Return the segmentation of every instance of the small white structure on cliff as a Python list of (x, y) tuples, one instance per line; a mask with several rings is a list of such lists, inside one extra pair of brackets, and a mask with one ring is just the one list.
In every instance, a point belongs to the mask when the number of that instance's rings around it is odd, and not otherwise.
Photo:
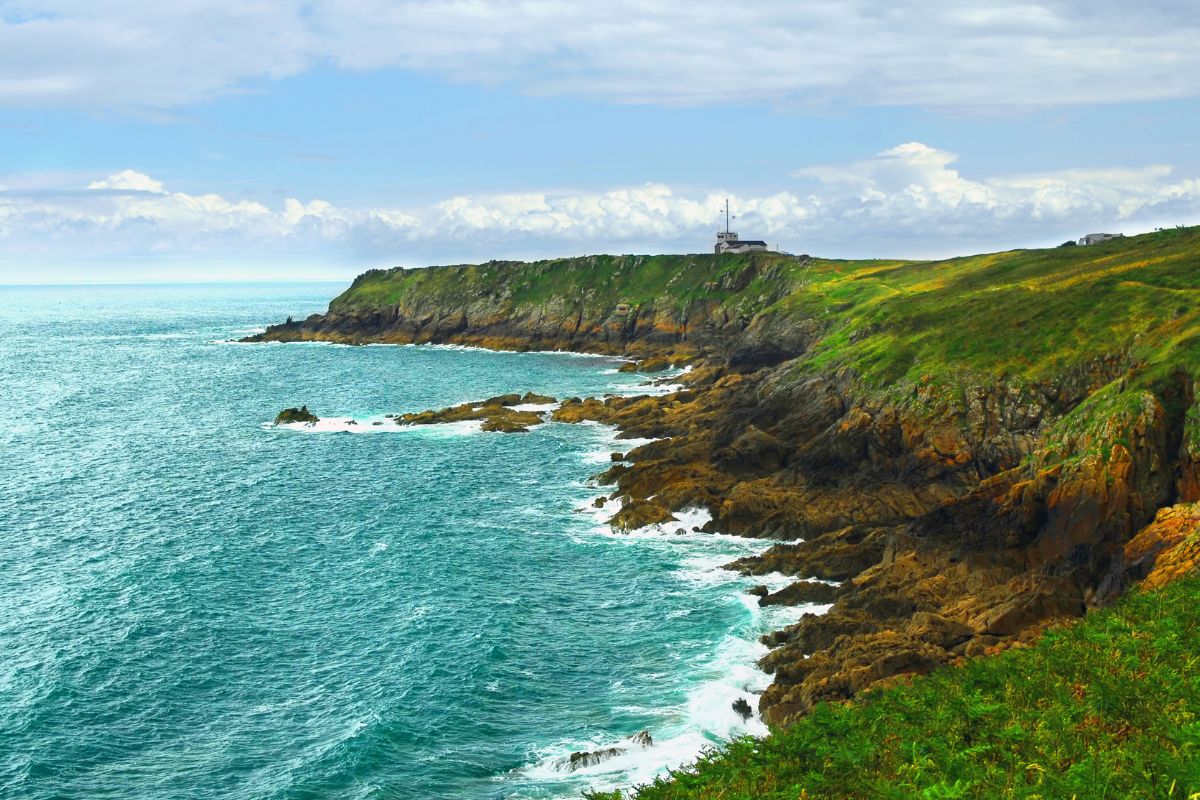
[(1119, 238), (1124, 238), (1124, 234), (1096, 233), (1085, 235), (1077, 241), (1079, 245), (1091, 245)]
[(754, 251), (765, 251), (769, 248), (764, 240), (740, 240), (738, 234), (730, 230), (730, 217), (728, 200), (725, 202), (725, 215), (726, 221), (725, 230), (717, 233), (717, 239), (714, 249), (715, 254), (728, 253), (742, 253)]

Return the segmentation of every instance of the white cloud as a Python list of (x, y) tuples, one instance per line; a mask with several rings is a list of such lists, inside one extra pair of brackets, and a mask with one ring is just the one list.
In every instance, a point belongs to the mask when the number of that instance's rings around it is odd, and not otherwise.
[[(725, 191), (681, 191), (659, 184), (594, 191), (459, 196), (411, 208), (346, 208), (323, 201), (289, 199), (275, 209), (257, 201), (171, 191), (152, 177), (127, 169), (108, 177), (63, 187), (27, 176), (7, 176), (8, 189), (0, 188), (0, 245), (8, 273), (31, 258), (63, 264), (80, 255), (111, 260), (145, 259), (146, 254), (241, 263), (295, 259), (356, 267), (598, 252), (703, 251), (710, 245)], [(971, 179), (956, 171), (954, 155), (914, 141), (848, 164), (816, 166), (799, 171), (788, 186), (768, 195), (729, 194), (742, 233), (792, 250), (831, 256), (936, 256), (1056, 242), (1096, 230), (1141, 231), (1157, 225), (1200, 221), (1200, 179), (1175, 177), (1169, 166), (1074, 171)]]
[(356, 71), (396, 67), (424, 70), (466, 82), (511, 84), (524, 91), (616, 101), (672, 104), (834, 102), (962, 108), (1053, 105), (1187, 97), (1200, 93), (1200, 17), (1191, 1), (1147, 0), (1134, 9), (1117, 0), (821, 0), (735, 4), (716, 0), (342, 0), (247, 0), (237, 3), (208, 0), (89, 2), (82, 0), (10, 0), (0, 6), (0, 104), (41, 104), (112, 109), (174, 106), (201, 100), (262, 80), (294, 75), (322, 63)]
[(107, 178), (90, 182), (87, 187), (90, 190), (102, 190), (107, 189), (137, 191), (156, 193), (164, 193), (164, 187), (162, 183), (138, 172), (126, 169)]

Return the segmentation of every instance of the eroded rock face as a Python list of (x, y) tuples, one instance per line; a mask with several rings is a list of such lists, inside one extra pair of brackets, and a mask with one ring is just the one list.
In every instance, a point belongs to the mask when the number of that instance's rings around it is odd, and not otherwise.
[(1183, 503), (1160, 509), (1151, 524), (1145, 527), (1124, 545), (1122, 569), (1117, 575), (1118, 583), (1111, 588), (1116, 592), (1135, 580), (1144, 589), (1158, 588), (1175, 579), (1191, 573), (1200, 567), (1200, 503)]

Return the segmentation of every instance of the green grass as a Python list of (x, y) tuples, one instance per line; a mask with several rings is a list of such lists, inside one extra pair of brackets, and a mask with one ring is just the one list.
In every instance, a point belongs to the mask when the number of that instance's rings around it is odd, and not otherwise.
[[(1134, 592), (1109, 608), (1089, 615), (1073, 626), (1049, 631), (1035, 646), (974, 660), (961, 667), (948, 667), (901, 687), (871, 692), (848, 704), (821, 704), (808, 716), (762, 740), (742, 739), (706, 755), (693, 767), (625, 796), (645, 800), (793, 800), (800, 798), (1046, 798), (1111, 799), (1200, 797), (1200, 577), (1193, 575), (1154, 592)], [(621, 794), (594, 794), (592, 800), (616, 800)]]
[(699, 302), (785, 326), (791, 320), (815, 320), (824, 334), (797, 370), (853, 369), (864, 386), (895, 393), (919, 381), (957, 386), (981, 374), (1031, 381), (1049, 378), (1099, 355), (1123, 353), (1152, 366), (1146, 386), (1177, 370), (1191, 373), (1200, 362), (1200, 227), (1157, 232), (1086, 247), (1021, 250), (929, 262), (798, 259), (769, 253), (728, 255), (594, 256), (527, 263), (505, 262), (414, 270), (375, 270), (364, 274), (330, 306), (335, 312), (355, 312), (395, 305), (453, 307), (489, 299), (507, 312), (544, 306), (578, 308), (592, 315), (607, 315), (620, 303), (680, 309)]
[[(423, 269), (372, 270), (360, 276), (348, 290), (332, 302), (330, 310), (343, 312), (425, 301), (447, 306), (487, 298), (499, 300), (512, 308), (527, 308), (550, 303), (576, 304), (593, 313), (609, 310), (618, 304), (642, 305), (652, 303), (683, 304), (697, 300), (728, 302), (738, 306), (766, 291), (776, 296), (792, 289), (801, 264), (796, 259), (771, 253), (714, 256), (710, 254), (637, 256), (602, 255), (532, 262), (494, 262), (478, 265), (460, 265)], [(737, 285), (737, 277), (745, 275), (747, 285), (755, 281), (748, 268), (752, 263), (756, 269), (779, 265), (779, 270), (768, 291), (761, 280), (756, 287)]]

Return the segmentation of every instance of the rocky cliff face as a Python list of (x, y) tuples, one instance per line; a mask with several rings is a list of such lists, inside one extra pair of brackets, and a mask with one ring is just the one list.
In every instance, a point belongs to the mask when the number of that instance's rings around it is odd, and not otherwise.
[[(1152, 571), (1159, 557), (1190, 563), (1197, 518), (1192, 510), (1154, 516), (1173, 504), (1200, 500), (1200, 427), (1191, 372), (1148, 363), (1129, 342), (1110, 337), (1104, 348), (1023, 377), (967, 368), (881, 384), (853, 365), (826, 358), (831, 340), (850, 348), (889, 335), (877, 325), (831, 321), (831, 291), (824, 309), (807, 307), (805, 263), (775, 259), (711, 265), (692, 281), (712, 296), (664, 287), (638, 297), (627, 282), (611, 290), (521, 297), (509, 275), (482, 295), (470, 267), (439, 275), (439, 290), (412, 288), (381, 303), (347, 292), (328, 313), (271, 329), (255, 339), (458, 343), (509, 349), (569, 349), (643, 357), (653, 354), (693, 364), (682, 391), (662, 397), (570, 400), (555, 413), (559, 421), (597, 420), (618, 425), (626, 436), (654, 438), (598, 478), (625, 502), (623, 527), (660, 521), (685, 508), (704, 507), (713, 514), (709, 530), (788, 541), (729, 566), (751, 575), (779, 571), (796, 576), (796, 585), (762, 602), (833, 602), (831, 610), (766, 637), (773, 649), (762, 664), (776, 679), (760, 702), (767, 721), (783, 724), (823, 700), (848, 698), (863, 689), (1022, 641), (1057, 619), (1076, 617)], [(391, 282), (431, 281), (434, 277), (389, 273)], [(550, 281), (561, 265), (529, 280)], [(810, 578), (840, 582), (832, 590)]]
[[(367, 273), (331, 305), (328, 313), (271, 327), (247, 341), (287, 341), (320, 340), (344, 342), (451, 343), (514, 350), (568, 350), (630, 355), (712, 353), (743, 367), (778, 361), (803, 351), (816, 330), (802, 325), (771, 326), (773, 315), (754, 315), (796, 289), (805, 258), (763, 254), (717, 258), (712, 256), (675, 257), (664, 267), (648, 257), (594, 257), (532, 264), (497, 262), (487, 265)], [(637, 278), (639, 272), (668, 271), (657, 280)], [(558, 291), (549, 295), (539, 290), (542, 283), (556, 285)], [(597, 273), (607, 274), (610, 280), (596, 279)]]

